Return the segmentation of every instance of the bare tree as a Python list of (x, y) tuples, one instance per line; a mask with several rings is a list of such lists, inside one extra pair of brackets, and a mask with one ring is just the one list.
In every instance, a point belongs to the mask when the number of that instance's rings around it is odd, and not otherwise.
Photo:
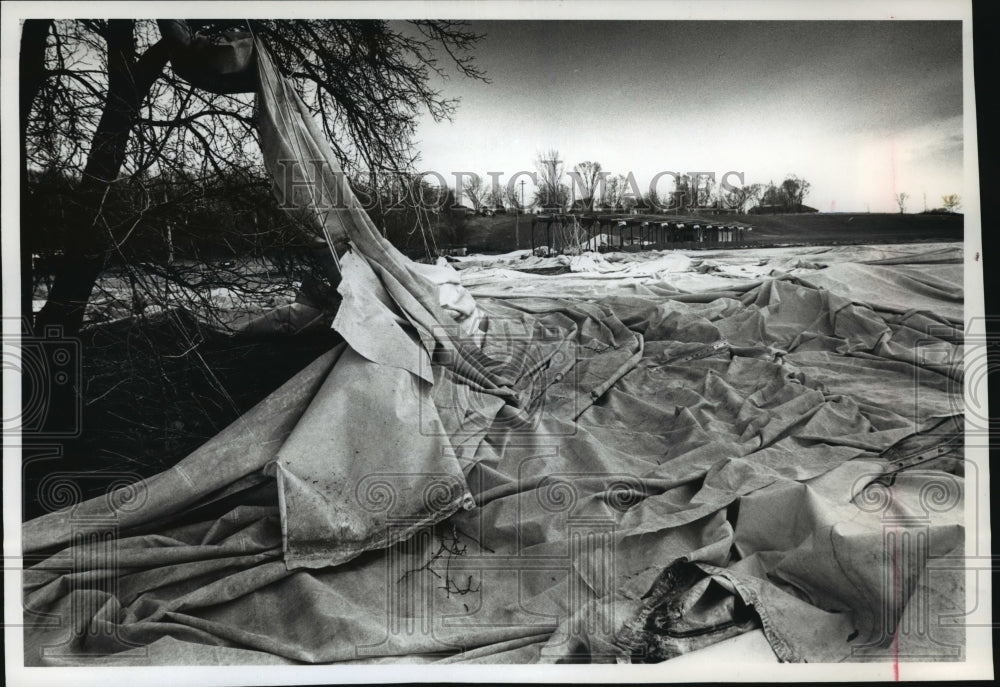
[(673, 208), (678, 211), (683, 211), (697, 204), (697, 196), (690, 176), (686, 174), (676, 177), (673, 194), (674, 200), (671, 204)]
[(507, 207), (519, 211), (523, 210), (521, 199), (518, 194), (518, 191), (514, 188), (503, 186), (501, 189), (502, 203)]
[(604, 174), (600, 163), (593, 161), (585, 161), (575, 165), (573, 170), (570, 175), (576, 188), (580, 189), (583, 199), (588, 200), (587, 209), (593, 209), (594, 205), (600, 197), (600, 183), (602, 179), (607, 174)]
[(780, 189), (774, 184), (773, 180), (770, 180), (764, 187), (762, 192), (760, 201), (762, 205), (783, 205), (784, 203)]
[(761, 196), (761, 203), (765, 205), (779, 206), (788, 211), (798, 211), (804, 203), (804, 199), (811, 186), (810, 182), (790, 173), (781, 184), (777, 186), (771, 181), (764, 189)]
[(906, 201), (909, 197), (909, 194), (905, 192), (900, 192), (895, 195), (895, 200), (899, 209), (900, 214), (903, 214), (905, 211), (905, 205)]
[(662, 211), (664, 206), (658, 192), (655, 188), (650, 188), (642, 197), (639, 205), (647, 212), (658, 212)]
[(508, 205), (508, 200), (507, 189), (503, 185), (498, 185), (494, 188), (488, 188), (484, 196), (484, 203), (495, 210), (505, 209)]
[(746, 210), (760, 199), (764, 189), (763, 184), (750, 184), (735, 188), (728, 193), (724, 201), (730, 208), (734, 209), (741, 214), (745, 214)]
[(477, 174), (465, 179), (462, 190), (472, 204), (474, 210), (478, 212), (487, 204), (490, 191), (483, 184), (482, 179)]
[(608, 178), (605, 184), (604, 191), (601, 201), (602, 206), (607, 209), (616, 210), (622, 210), (622, 205), (623, 195), (626, 189), (625, 179), (624, 175), (618, 174)]
[[(143, 186), (151, 175), (170, 175), (192, 188), (228, 170), (242, 170), (260, 177), (264, 173), (253, 142), (253, 74), (234, 74), (219, 84), (200, 78), (199, 66), (187, 50), (194, 41), (209, 45), (217, 39), (258, 37), (270, 47), (282, 71), (291, 76), (309, 108), (319, 117), (339, 161), (350, 175), (361, 176), (410, 170), (413, 162), (412, 137), (419, 112), (426, 109), (436, 120), (452, 116), (456, 102), (443, 97), (432, 85), (432, 75), (447, 75), (436, 54), (440, 48), (454, 69), (471, 78), (485, 79), (468, 53), (481, 37), (459, 22), (413, 21), (405, 32), (382, 21), (271, 21), (44, 20), (26, 23), (22, 36), (21, 81), (22, 181), (28, 181), (28, 171), (58, 173), (72, 180), (72, 211), (57, 232), (60, 258), (45, 305), (36, 317), (36, 325), (59, 324), (69, 333), (78, 331), (97, 278), (113, 258), (124, 258), (137, 224), (160, 205), (147, 198), (137, 205), (109, 202), (124, 192), (144, 196)], [(22, 217), (22, 226), (31, 226), (31, 217)], [(24, 243), (28, 261), (30, 267), (30, 242)]]
[(949, 212), (956, 212), (961, 205), (961, 199), (959, 194), (948, 194), (943, 196), (942, 197), (942, 203), (945, 209)]
[(794, 177), (798, 183), (798, 191), (795, 200), (796, 205), (800, 206), (804, 205), (804, 200), (806, 196), (811, 188), (811, 183), (803, 178)]
[(538, 171), (539, 183), (536, 189), (534, 203), (543, 209), (561, 211), (565, 209), (569, 199), (569, 187), (562, 182), (563, 172), (563, 161), (559, 159), (559, 154), (557, 150), (552, 149), (540, 154), (536, 157), (535, 165)]
[(714, 197), (715, 185), (714, 179), (710, 176), (706, 175), (701, 177), (702, 180), (695, 188), (697, 196), (697, 207), (707, 207), (712, 205)]

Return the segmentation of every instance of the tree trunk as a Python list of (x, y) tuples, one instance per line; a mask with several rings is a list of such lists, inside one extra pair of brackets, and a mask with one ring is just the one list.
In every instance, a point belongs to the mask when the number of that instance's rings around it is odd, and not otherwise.
[[(20, 47), (19, 76), (19, 123), (20, 145), (20, 194), (22, 215), (26, 206), (28, 181), (27, 170), (27, 126), (32, 104), (46, 77), (45, 60), (46, 43), (52, 20), (27, 19), (23, 24)], [(32, 253), (30, 235), (30, 229), (22, 219), (20, 223), (20, 256), (21, 316), (31, 319), (34, 285)]]
[(86, 305), (97, 279), (106, 263), (111, 238), (100, 222), (104, 197), (119, 174), (125, 159), (126, 144), (140, 107), (168, 60), (168, 45), (162, 40), (152, 46), (136, 61), (135, 54), (134, 20), (110, 20), (104, 35), (108, 49), (108, 96), (92, 142), (80, 187), (81, 210), (79, 220), (69, 233), (63, 256), (46, 303), (37, 316), (35, 324), (38, 329), (53, 325), (62, 326), (65, 335), (75, 335), (81, 328)]

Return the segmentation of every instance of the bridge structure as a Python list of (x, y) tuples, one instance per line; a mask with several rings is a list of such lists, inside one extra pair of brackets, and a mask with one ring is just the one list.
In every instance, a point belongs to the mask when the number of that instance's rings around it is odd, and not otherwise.
[(756, 244), (748, 238), (753, 227), (742, 223), (699, 217), (674, 217), (666, 218), (661, 215), (615, 215), (592, 213), (545, 213), (532, 216), (530, 231), (532, 251), (544, 246), (550, 254), (573, 248), (603, 252), (612, 251), (634, 251), (668, 249), (728, 248), (749, 247)]

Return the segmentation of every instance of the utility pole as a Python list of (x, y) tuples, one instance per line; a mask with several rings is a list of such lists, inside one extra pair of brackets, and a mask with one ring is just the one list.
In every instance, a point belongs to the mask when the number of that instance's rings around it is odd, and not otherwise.
[[(524, 187), (525, 181), (523, 178), (520, 180), (521, 192), (521, 201), (520, 205), (522, 212), (524, 207)], [(519, 234), (516, 238), (517, 247), (519, 250)]]
[(519, 249), (519, 221), (520, 209), (518, 206), (516, 196), (513, 201), (515, 208), (515, 243), (516, 249)]

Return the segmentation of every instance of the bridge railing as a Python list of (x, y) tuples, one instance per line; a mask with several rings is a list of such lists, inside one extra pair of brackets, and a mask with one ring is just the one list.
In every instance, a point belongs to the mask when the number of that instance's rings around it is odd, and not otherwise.
[[(682, 249), (688, 250), (754, 247), (760, 243), (747, 237), (752, 227), (738, 224), (710, 222), (689, 219), (668, 221), (619, 217), (550, 214), (532, 217), (530, 236), (532, 252), (543, 245), (549, 254), (564, 252), (568, 249), (592, 250), (601, 252)], [(577, 242), (572, 245), (564, 245), (567, 235)], [(574, 232), (564, 231), (571, 222)]]

